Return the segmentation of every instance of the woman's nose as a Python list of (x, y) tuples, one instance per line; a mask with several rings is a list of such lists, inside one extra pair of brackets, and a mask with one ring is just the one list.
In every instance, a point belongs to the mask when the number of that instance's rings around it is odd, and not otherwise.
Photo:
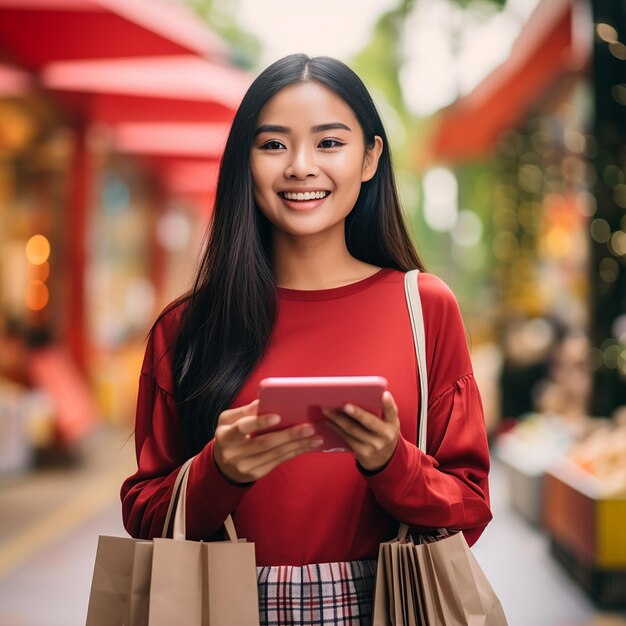
[(285, 177), (302, 179), (312, 176), (317, 176), (319, 171), (315, 156), (315, 151), (307, 148), (302, 148), (292, 153), (292, 157), (285, 170)]

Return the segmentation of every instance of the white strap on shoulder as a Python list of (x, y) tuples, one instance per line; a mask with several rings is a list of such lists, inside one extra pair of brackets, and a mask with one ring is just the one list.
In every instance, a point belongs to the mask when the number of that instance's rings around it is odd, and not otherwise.
[(419, 270), (415, 269), (405, 273), (405, 294), (412, 327), (418, 370), (418, 376), (420, 387), (420, 411), (418, 427), (418, 447), (426, 453), (427, 438), (428, 404), (428, 384), (425, 347), (426, 343), (423, 314), (418, 285)]

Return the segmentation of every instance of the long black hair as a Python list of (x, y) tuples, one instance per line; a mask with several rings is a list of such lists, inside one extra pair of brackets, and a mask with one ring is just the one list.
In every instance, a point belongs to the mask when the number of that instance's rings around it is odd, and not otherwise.
[(235, 115), (222, 158), (214, 208), (206, 245), (193, 288), (177, 304), (183, 306), (180, 329), (174, 349), (175, 394), (181, 417), (181, 430), (188, 454), (197, 453), (213, 437), (219, 414), (229, 406), (263, 355), (275, 323), (277, 306), (277, 291), (272, 259), (270, 223), (257, 207), (254, 196), (250, 164), (252, 143), (260, 110), (278, 91), (292, 84), (314, 81), (331, 90), (350, 106), (361, 126), (366, 146), (372, 148), (376, 134), (383, 139), (383, 148), (374, 178), (363, 183), (356, 204), (346, 220), (345, 228), (348, 251), (355, 257), (370, 264), (403, 270), (423, 267), (405, 226), (396, 189), (387, 137), (373, 101), (362, 81), (346, 64), (329, 57), (309, 57), (303, 54), (293, 54), (276, 61), (256, 78), (245, 95)]

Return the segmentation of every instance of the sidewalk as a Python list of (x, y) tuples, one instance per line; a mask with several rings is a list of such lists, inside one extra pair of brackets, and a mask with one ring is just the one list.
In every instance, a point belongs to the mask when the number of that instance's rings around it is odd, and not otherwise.
[[(36, 471), (22, 476), (4, 479), (0, 484), (0, 586), (6, 576), (45, 547), (70, 534), (119, 500), (119, 490), (122, 480), (135, 469), (134, 446), (129, 427), (127, 434), (118, 430), (103, 431), (91, 442), (80, 466), (76, 467)], [(0, 626), (5, 624), (0, 619)]]

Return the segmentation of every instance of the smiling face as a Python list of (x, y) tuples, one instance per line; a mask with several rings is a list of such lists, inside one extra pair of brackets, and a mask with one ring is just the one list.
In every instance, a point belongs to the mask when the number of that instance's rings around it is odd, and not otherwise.
[(357, 200), (362, 183), (374, 176), (383, 141), (377, 136), (373, 148), (366, 148), (361, 127), (350, 107), (329, 89), (315, 82), (304, 82), (285, 87), (272, 97), (260, 112), (251, 152), (251, 167), (255, 199), (260, 209), (273, 225), (275, 230), (293, 236), (313, 235), (337, 228), (343, 229), (343, 223)]

